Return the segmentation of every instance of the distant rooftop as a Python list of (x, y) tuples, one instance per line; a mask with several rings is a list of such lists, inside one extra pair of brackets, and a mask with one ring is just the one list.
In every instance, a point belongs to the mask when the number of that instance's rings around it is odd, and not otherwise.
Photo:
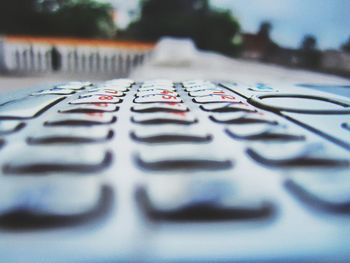
[(12, 43), (28, 43), (39, 44), (60, 45), (95, 46), (110, 47), (117, 48), (115, 47), (126, 48), (145, 49), (149, 49), (154, 47), (154, 43), (149, 43), (129, 41), (114, 40), (102, 39), (85, 39), (77, 38), (55, 37), (48, 37), (26, 36), (15, 36), (7, 35), (2, 38), (7, 42)]

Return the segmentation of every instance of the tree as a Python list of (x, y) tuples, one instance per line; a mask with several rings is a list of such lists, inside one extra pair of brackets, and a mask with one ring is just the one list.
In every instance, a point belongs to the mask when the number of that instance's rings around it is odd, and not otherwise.
[(321, 61), (321, 53), (317, 48), (317, 39), (312, 35), (305, 35), (301, 43), (300, 50), (300, 66), (303, 67), (310, 69), (315, 69), (319, 68)]
[(307, 51), (315, 50), (317, 45), (317, 41), (315, 37), (312, 35), (306, 35), (303, 39), (301, 46), (301, 49)]
[(235, 46), (232, 41), (239, 32), (240, 27), (236, 19), (232, 17), (231, 12), (224, 10), (215, 10), (210, 7), (208, 0), (142, 0), (140, 7), (140, 18), (131, 24), (125, 32), (125, 36), (131, 38), (149, 41), (157, 41), (160, 37), (165, 36), (183, 37), (192, 38), (199, 48), (209, 50), (215, 50), (223, 53), (232, 55), (235, 50)]
[(111, 14), (112, 8), (109, 4), (101, 3), (91, 0), (73, 0), (71, 1), (65, 1), (55, 13), (55, 31), (57, 35), (89, 37), (98, 37), (102, 38), (106, 37), (110, 38), (115, 36), (115, 26)]
[(270, 34), (272, 29), (272, 25), (271, 23), (267, 21), (263, 21), (260, 25), (259, 31), (258, 31), (257, 35), (259, 36), (270, 40)]
[(346, 43), (343, 44), (341, 48), (343, 51), (350, 53), (350, 36)]
[(0, 6), (0, 33), (5, 34), (45, 35), (75, 36), (84, 37), (113, 37), (115, 33), (115, 26), (111, 14), (112, 9), (111, 5), (97, 2), (93, 0), (4, 0)]

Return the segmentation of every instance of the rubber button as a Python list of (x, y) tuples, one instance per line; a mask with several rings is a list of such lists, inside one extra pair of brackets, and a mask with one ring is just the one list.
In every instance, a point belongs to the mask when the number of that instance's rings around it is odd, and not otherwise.
[(137, 197), (142, 208), (150, 218), (157, 220), (178, 221), (192, 221), (196, 222), (209, 221), (232, 220), (242, 220), (263, 218), (269, 216), (273, 210), (273, 206), (271, 202), (256, 192), (243, 187), (237, 182), (232, 183), (232, 180), (184, 180), (178, 179), (172, 180), (168, 176), (165, 180), (150, 180), (145, 186), (138, 189), (137, 193)]
[(0, 227), (7, 228), (19, 229), (56, 227), (72, 225), (79, 225), (99, 218), (105, 215), (111, 207), (113, 200), (113, 194), (112, 189), (99, 183), (96, 178), (92, 177), (79, 178), (66, 176), (54, 178), (50, 177), (42, 178), (28, 178), (28, 181), (23, 178), (9, 178), (3, 179), (0, 188), (0, 198), (2, 201), (0, 205)]
[(132, 116), (131, 120), (136, 123), (143, 124), (148, 124), (152, 125), (155, 124), (159, 125), (170, 124), (182, 124), (186, 125), (193, 124), (197, 122), (197, 120), (192, 114), (183, 112), (172, 112), (170, 113), (148, 113), (140, 114)]
[(117, 118), (114, 116), (107, 113), (99, 112), (95, 113), (80, 113), (62, 114), (58, 114), (52, 117), (52, 119), (45, 122), (45, 125), (50, 126), (80, 126), (101, 125), (110, 124), (115, 122)]
[(0, 105), (0, 119), (28, 119), (33, 118), (39, 115), (53, 106), (57, 103), (66, 97), (50, 95), (45, 96), (29, 96), (22, 98), (9, 101)]
[(3, 172), (6, 174), (29, 175), (46, 175), (54, 172), (63, 174), (64, 173), (69, 173), (73, 172), (80, 173), (93, 173), (100, 172), (111, 164), (112, 160), (112, 153), (101, 149), (98, 150), (91, 146), (75, 147), (66, 145), (64, 146), (29, 146), (22, 150), (17, 152), (12, 158), (8, 158), (3, 167)]

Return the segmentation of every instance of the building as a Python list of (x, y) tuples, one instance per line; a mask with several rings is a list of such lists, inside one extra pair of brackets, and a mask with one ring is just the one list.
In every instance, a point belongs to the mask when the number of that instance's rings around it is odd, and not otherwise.
[(27, 37), (29, 36), (3, 36), (0, 40), (0, 71), (7, 73), (24, 73), (57, 72), (78, 73), (117, 74), (121, 76), (126, 75), (132, 68), (142, 64), (152, 51), (154, 46), (153, 44), (145, 43), (116, 41), (110, 40), (77, 39), (73, 38)]

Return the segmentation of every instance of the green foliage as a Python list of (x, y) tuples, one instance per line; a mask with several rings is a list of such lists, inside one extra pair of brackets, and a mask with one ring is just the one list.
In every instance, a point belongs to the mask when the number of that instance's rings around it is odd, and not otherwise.
[(140, 18), (129, 26), (125, 33), (126, 37), (149, 41), (155, 41), (163, 36), (186, 37), (192, 38), (200, 49), (215, 50), (226, 54), (233, 55), (237, 48), (233, 40), (235, 36), (239, 33), (239, 24), (229, 11), (212, 9), (209, 4), (208, 0), (142, 0), (141, 6)]
[(113, 37), (115, 34), (115, 26), (111, 16), (112, 7), (104, 3), (99, 3), (93, 0), (6, 0), (1, 2), (0, 11), (0, 33), (7, 34), (42, 35), (76, 36), (79, 37)]
[(92, 0), (71, 0), (62, 5), (55, 14), (56, 23), (55, 24), (56, 28), (55, 29), (58, 35), (78, 36), (85, 37), (113, 37), (115, 32), (114, 23), (110, 14), (111, 8), (109, 5), (102, 3), (98, 3)]

